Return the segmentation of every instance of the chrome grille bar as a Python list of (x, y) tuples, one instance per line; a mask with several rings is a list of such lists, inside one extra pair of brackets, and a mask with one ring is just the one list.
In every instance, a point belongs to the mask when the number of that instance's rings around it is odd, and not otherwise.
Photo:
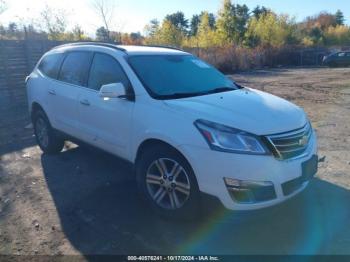
[(311, 126), (308, 122), (305, 126), (297, 130), (294, 130), (290, 132), (285, 132), (283, 133), (270, 135), (266, 136), (267, 140), (272, 148), (273, 148), (275, 157), (282, 160), (294, 158), (299, 156), (304, 153), (309, 143), (312, 132)]

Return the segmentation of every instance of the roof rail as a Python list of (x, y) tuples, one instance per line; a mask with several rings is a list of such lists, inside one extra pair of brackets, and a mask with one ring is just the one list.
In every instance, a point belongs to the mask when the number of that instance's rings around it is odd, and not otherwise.
[(69, 43), (57, 46), (53, 48), (52, 49), (52, 50), (58, 48), (72, 46), (90, 45), (100, 46), (112, 48), (121, 51), (125, 52), (127, 51), (123, 48), (119, 47), (115, 44), (108, 43), (102, 42), (95, 42), (91, 41), (89, 42), (77, 42)]
[(185, 51), (182, 49), (177, 47), (164, 45), (140, 45), (142, 46), (149, 47), (153, 47), (164, 48), (176, 50), (181, 51)]

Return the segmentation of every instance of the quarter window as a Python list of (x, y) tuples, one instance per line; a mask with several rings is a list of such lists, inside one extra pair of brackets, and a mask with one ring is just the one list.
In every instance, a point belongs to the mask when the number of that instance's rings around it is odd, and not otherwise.
[(69, 83), (81, 86), (86, 86), (86, 82), (89, 69), (92, 57), (92, 53), (90, 52), (76, 51), (78, 52), (69, 52), (62, 65), (61, 72), (60, 70), (59, 80)]
[(41, 61), (38, 67), (38, 68), (42, 73), (51, 78), (56, 79), (57, 79), (58, 73), (64, 56), (63, 53), (58, 53), (54, 54), (46, 55)]
[(102, 85), (113, 83), (123, 83), (128, 91), (130, 87), (130, 83), (120, 64), (112, 57), (106, 54), (96, 53), (94, 57), (91, 69), (88, 83), (88, 87), (95, 90), (99, 90)]

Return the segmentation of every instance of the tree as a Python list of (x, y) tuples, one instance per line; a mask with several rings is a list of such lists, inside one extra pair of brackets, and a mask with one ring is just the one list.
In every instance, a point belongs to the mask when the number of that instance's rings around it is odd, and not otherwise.
[(255, 18), (258, 19), (261, 17), (259, 16), (265, 15), (269, 12), (271, 11), (267, 8), (263, 6), (260, 7), (259, 5), (255, 7), (252, 12)]
[(304, 22), (298, 24), (298, 30), (300, 33), (300, 38), (302, 39), (302, 43), (306, 45), (324, 44), (324, 35), (328, 28), (330, 27), (334, 27), (337, 25), (336, 16), (332, 14), (326, 12), (322, 12), (314, 16), (308, 17), (304, 20)]
[(120, 44), (122, 41), (122, 33), (117, 31), (110, 31), (109, 34), (109, 41), (115, 42)]
[(190, 36), (195, 36), (197, 33), (199, 24), (201, 20), (203, 15), (207, 14), (208, 16), (209, 21), (209, 25), (213, 31), (215, 29), (215, 25), (216, 21), (215, 17), (213, 13), (210, 13), (202, 11), (200, 15), (193, 15), (191, 19), (190, 26)]
[(172, 14), (168, 14), (165, 18), (166, 21), (168, 21), (178, 29), (184, 33), (186, 33), (188, 28), (188, 21), (185, 17), (184, 13), (180, 11), (177, 12)]
[(0, 36), (5, 36), (6, 32), (6, 30), (4, 26), (0, 24)]
[(80, 41), (86, 39), (86, 37), (83, 30), (82, 29), (80, 25), (75, 25), (75, 26), (72, 31), (73, 36), (73, 40), (78, 41)]
[(27, 24), (23, 24), (22, 27), (24, 31), (24, 35), (25, 39), (30, 39), (43, 40), (47, 40), (48, 38), (48, 37), (47, 33), (42, 31), (38, 31), (38, 29), (32, 24), (34, 23), (29, 23)]
[(206, 12), (202, 12), (200, 22), (198, 26), (197, 41), (197, 46), (200, 47), (206, 48), (218, 45), (218, 41), (216, 33), (211, 23), (210, 13)]
[(143, 38), (140, 32), (133, 32), (129, 34), (127, 33), (123, 33), (121, 37), (122, 41), (122, 44), (131, 45), (141, 45), (143, 41)]
[(144, 28), (145, 35), (150, 38), (154, 37), (159, 29), (159, 21), (156, 19), (152, 19)]
[(12, 22), (10, 24), (9, 22), (8, 28), (7, 30), (9, 34), (14, 34), (16, 33), (18, 28), (16, 23)]
[[(115, 7), (113, 2), (110, 0), (93, 0), (93, 4), (92, 5), (95, 12), (102, 22), (103, 24), (105, 41), (109, 41), (111, 40), (110, 33), (113, 22), (114, 12)], [(96, 30), (98, 30), (102, 28), (101, 26), (100, 28)]]
[(138, 45), (142, 44), (143, 38), (140, 32), (133, 32), (129, 34), (131, 41), (132, 44), (140, 44)]
[(249, 14), (249, 9), (245, 4), (243, 5), (236, 5), (234, 10), (235, 12), (234, 17), (235, 15), (236, 23), (236, 29), (238, 33), (239, 37), (239, 41), (242, 41), (245, 33), (246, 31), (246, 26), (250, 17)]
[(104, 42), (109, 41), (110, 37), (109, 33), (106, 28), (102, 26), (103, 27), (98, 28), (96, 31), (96, 39), (97, 41), (101, 41)]
[(16, 23), (12, 22), (10, 22), (7, 27), (7, 29), (5, 29), (5, 35), (7, 39), (18, 39), (21, 33), (18, 29), (18, 25)]
[(154, 38), (158, 41), (157, 42), (153, 44), (160, 44), (174, 46), (181, 46), (182, 42), (184, 38), (183, 32), (177, 27), (167, 20), (164, 20), (161, 27)]
[(318, 14), (318, 15), (310, 17), (307, 17), (302, 25), (304, 30), (307, 32), (311, 30), (312, 28), (317, 27), (321, 30), (323, 31), (329, 27), (332, 26), (336, 26), (337, 24), (335, 15), (326, 12), (322, 12)]
[(246, 26), (249, 19), (249, 8), (245, 5), (235, 5), (231, 3), (231, 0), (224, 0), (222, 8), (220, 9), (216, 25), (220, 36), (223, 42), (238, 43), (242, 41), (246, 30)]
[[(212, 13), (208, 13), (208, 15), (209, 25), (212, 30), (214, 30), (216, 26), (216, 19), (214, 14)], [(202, 17), (205, 12), (202, 12), (201, 15)]]
[(284, 15), (276, 15), (275, 13), (269, 12), (258, 19), (254, 17), (250, 20), (246, 34), (246, 43), (250, 46), (258, 46), (256, 45), (279, 47), (289, 43), (293, 37), (293, 35), (295, 28), (294, 20), (290, 20), (288, 16)]
[(198, 26), (200, 22), (200, 15), (193, 15), (190, 22), (190, 36), (194, 36), (197, 35), (198, 27)]
[(60, 40), (66, 29), (67, 24), (66, 19), (66, 11), (62, 9), (53, 9), (46, 4), (40, 15), (43, 22), (45, 28), (48, 34), (49, 39), (54, 40)]
[(334, 27), (330, 27), (325, 31), (324, 36), (324, 43), (327, 45), (350, 45), (350, 29), (348, 26), (342, 25), (338, 25)]
[(344, 25), (345, 20), (344, 17), (344, 16), (341, 10), (338, 9), (336, 13), (335, 14), (335, 20), (337, 25)]
[(236, 37), (235, 28), (235, 21), (232, 10), (233, 6), (230, 0), (224, 0), (222, 8), (219, 10), (217, 22), (217, 29), (223, 42), (231, 42), (235, 39), (238, 37)]

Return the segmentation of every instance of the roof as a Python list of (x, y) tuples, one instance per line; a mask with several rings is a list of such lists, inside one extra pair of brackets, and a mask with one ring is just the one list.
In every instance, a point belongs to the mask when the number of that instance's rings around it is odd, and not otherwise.
[(145, 46), (125, 45), (118, 45), (117, 47), (123, 48), (129, 54), (141, 54), (168, 53), (176, 54), (177, 53), (182, 54), (180, 53), (185, 53), (184, 51), (172, 47), (160, 46)]
[(97, 42), (77, 42), (73, 43), (70, 43), (58, 46), (52, 49), (68, 49), (71, 47), (77, 48), (82, 47), (100, 47), (116, 49), (117, 50), (125, 53), (129, 55), (136, 55), (159, 54), (187, 54), (187, 53), (179, 49), (173, 47), (161, 46), (147, 46), (125, 45), (117, 45), (109, 43)]

